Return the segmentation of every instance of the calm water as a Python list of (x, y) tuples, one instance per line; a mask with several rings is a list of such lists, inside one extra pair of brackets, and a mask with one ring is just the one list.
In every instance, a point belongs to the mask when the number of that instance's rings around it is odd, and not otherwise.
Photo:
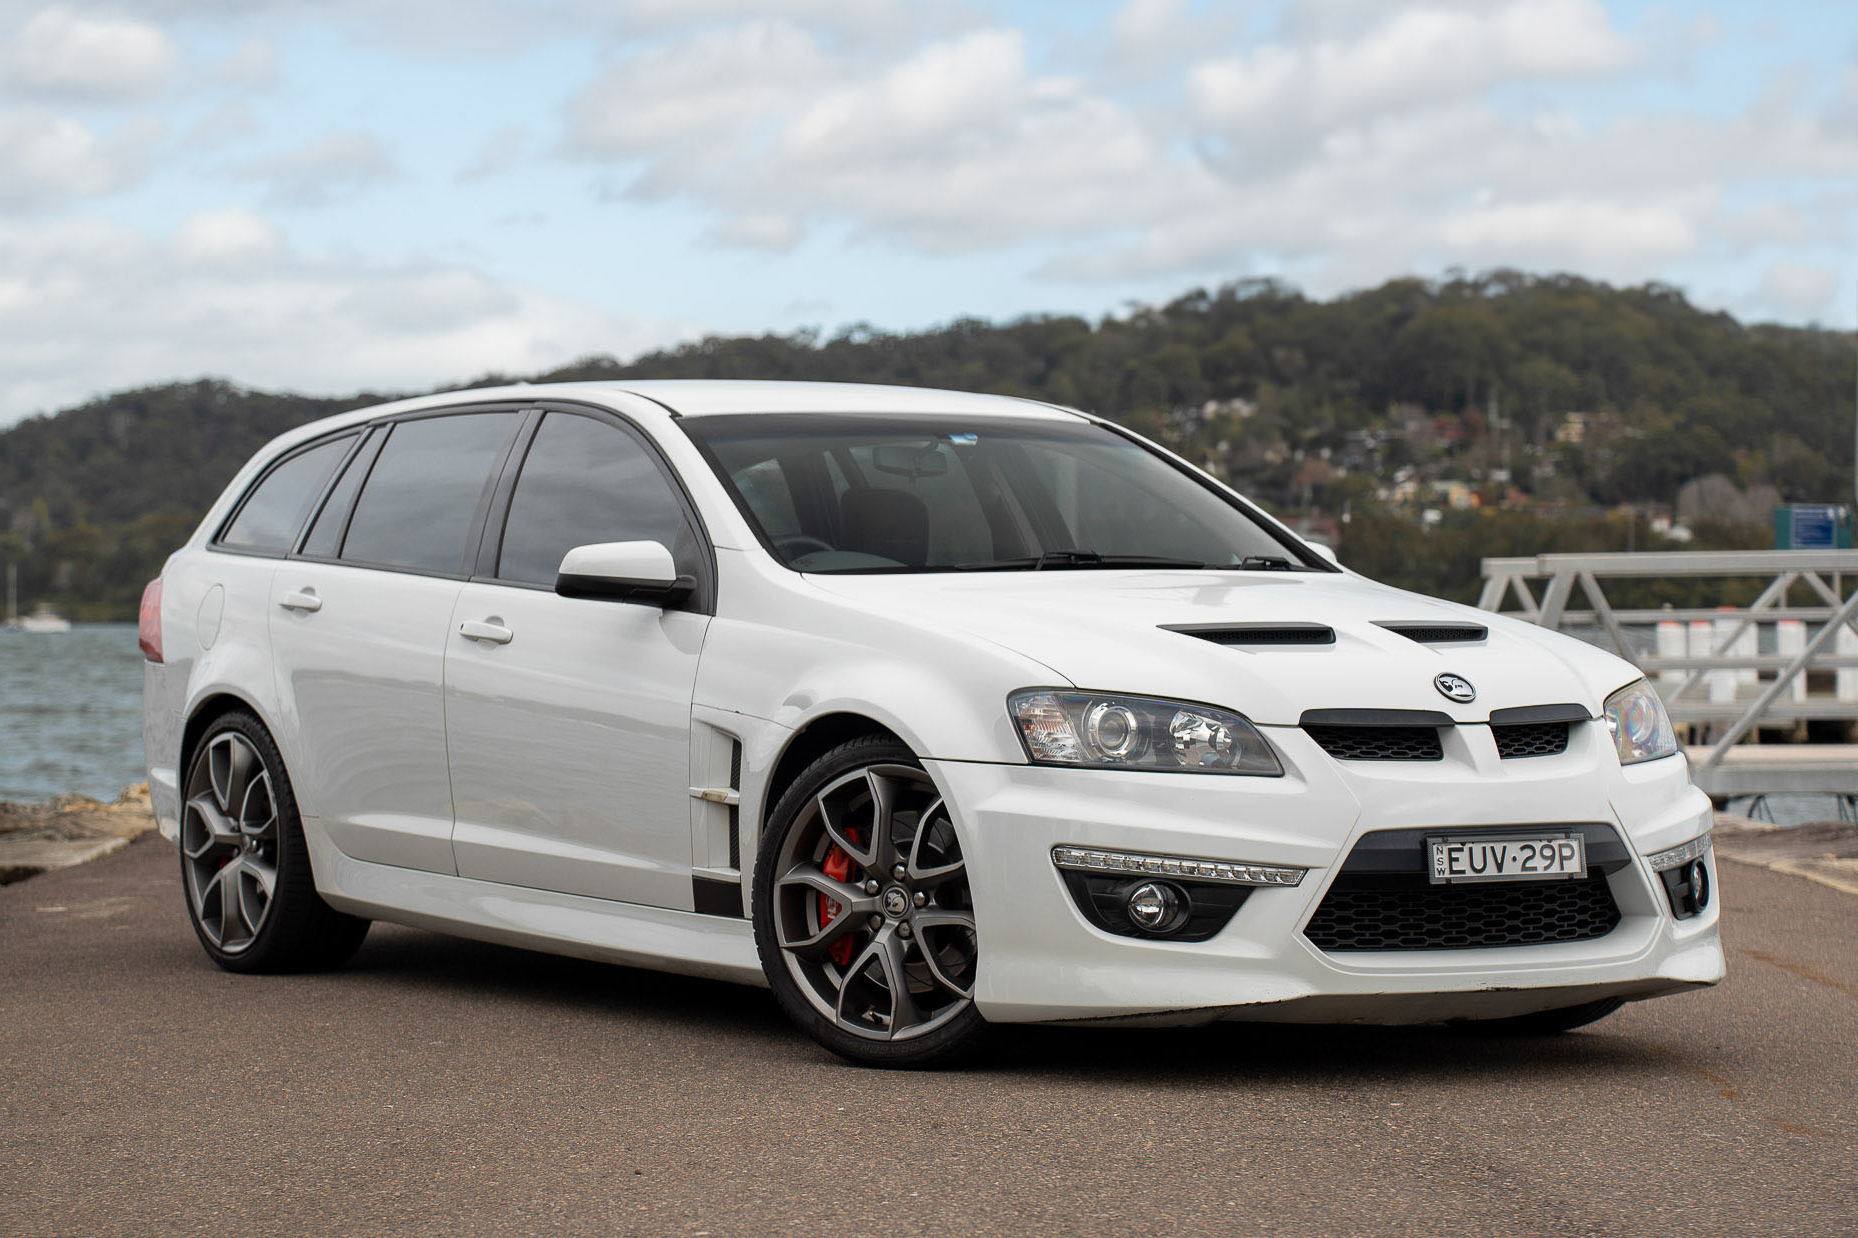
[[(0, 800), (36, 801), (72, 791), (111, 801), (127, 786), (145, 779), (140, 724), (142, 665), (134, 624), (78, 624), (68, 634), (35, 634), (0, 629)], [(1780, 825), (1839, 819), (1839, 802), (1832, 796), (1776, 796), (1769, 799), (1768, 810)], [(1747, 811), (1746, 800), (1730, 804), (1733, 810)]]
[(142, 663), (134, 624), (82, 624), (63, 634), (27, 633), (0, 628), (0, 800), (36, 801), (72, 791), (111, 801), (127, 786), (145, 780), (140, 722)]

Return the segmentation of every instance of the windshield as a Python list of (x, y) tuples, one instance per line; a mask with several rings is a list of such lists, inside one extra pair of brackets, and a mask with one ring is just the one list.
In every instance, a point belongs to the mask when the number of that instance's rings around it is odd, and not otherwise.
[(807, 414), (691, 417), (678, 422), (707, 457), (764, 543), (786, 565), (798, 571), (834, 573), (1054, 570), (1155, 566), (1267, 570), (1327, 570), (1190, 471), (1112, 430), (1083, 421), (1029, 418)]

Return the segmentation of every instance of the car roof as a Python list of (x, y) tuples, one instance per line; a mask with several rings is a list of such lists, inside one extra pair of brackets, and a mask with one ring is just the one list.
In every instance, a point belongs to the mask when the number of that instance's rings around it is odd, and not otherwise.
[(556, 390), (564, 394), (599, 390), (620, 391), (650, 399), (681, 416), (775, 413), (945, 413), (1016, 416), (1080, 416), (1072, 410), (1026, 398), (896, 385), (797, 381), (715, 380), (646, 380), (548, 384), (525, 388), (534, 395)]
[(256, 458), (268, 460), (311, 439), (383, 417), (481, 404), (555, 400), (603, 401), (603, 397), (624, 396), (643, 398), (663, 409), (665, 418), (737, 414), (819, 413), (824, 414), (947, 414), (1072, 420), (1089, 419), (1083, 413), (1031, 399), (914, 387), (848, 383), (733, 380), (646, 380), (545, 383), (451, 390), (355, 409), (300, 426), (277, 437)]

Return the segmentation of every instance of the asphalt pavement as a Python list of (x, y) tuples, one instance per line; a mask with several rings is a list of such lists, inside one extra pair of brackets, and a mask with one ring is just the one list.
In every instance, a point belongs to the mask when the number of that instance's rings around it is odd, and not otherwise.
[(1442, 1030), (1306, 1029), (1222, 1025), (1194, 1030), (1011, 1029), (982, 1061), (955, 1073), (877, 1073), (843, 1065), (790, 1030), (764, 991), (555, 958), (380, 925), (349, 969), (298, 977), (239, 977), (211, 966), (188, 928), (171, 847), (148, 836), (105, 858), (0, 889), (0, 1230), (10, 1234), (807, 1234), (809, 1238), (935, 1234), (1854, 1234), (1858, 1224), (1858, 896), (1738, 863), (1723, 866), (1730, 979), (1715, 989), (1633, 1005), (1590, 1029), (1551, 1040), (1491, 1041)]

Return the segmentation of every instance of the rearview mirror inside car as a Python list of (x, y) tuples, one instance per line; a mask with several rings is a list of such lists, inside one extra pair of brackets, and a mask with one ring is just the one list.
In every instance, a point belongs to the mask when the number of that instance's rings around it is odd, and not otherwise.
[(880, 444), (873, 448), (872, 464), (878, 471), (913, 479), (947, 474), (950, 460), (939, 449), (939, 443), (932, 441), (927, 443), (896, 443)]

